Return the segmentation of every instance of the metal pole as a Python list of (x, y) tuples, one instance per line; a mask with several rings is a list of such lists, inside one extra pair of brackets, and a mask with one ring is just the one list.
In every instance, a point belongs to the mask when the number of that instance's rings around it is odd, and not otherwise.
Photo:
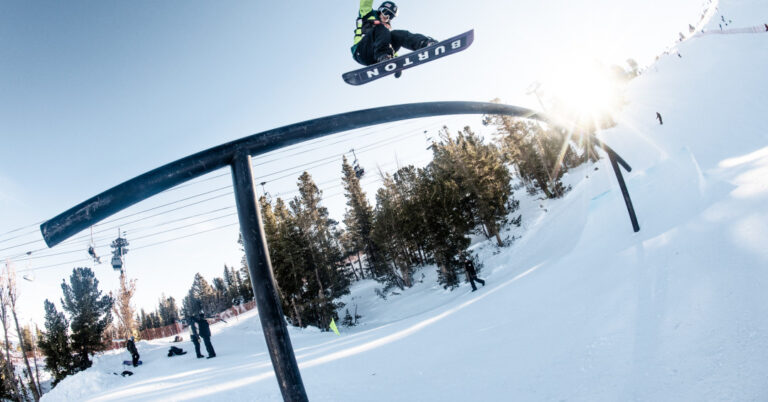
[(250, 155), (243, 151), (236, 153), (230, 165), (232, 172), (234, 189), (240, 224), (240, 230), (243, 240), (251, 281), (264, 334), (273, 366), (284, 401), (308, 401), (288, 332), (275, 283), (259, 207), (254, 186)]
[(638, 232), (640, 229), (630, 196), (629, 195), (626, 185), (617, 160), (617, 155), (612, 151), (607, 152), (609, 157), (610, 162), (612, 166), (616, 176), (628, 211), (633, 228), (634, 232)]

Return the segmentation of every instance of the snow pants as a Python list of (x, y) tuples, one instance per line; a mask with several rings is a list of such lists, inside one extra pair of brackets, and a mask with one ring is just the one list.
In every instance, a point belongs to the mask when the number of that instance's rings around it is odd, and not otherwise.
[(404, 30), (390, 30), (382, 25), (376, 25), (372, 31), (364, 36), (358, 43), (353, 56), (356, 61), (363, 65), (371, 65), (377, 63), (378, 59), (384, 55), (393, 56), (401, 47), (410, 50), (416, 50), (425, 47), (429, 39), (426, 35), (417, 34)]
[(198, 357), (203, 357), (202, 353), (201, 355), (199, 337), (196, 335), (192, 335), (191, 338), (192, 341), (195, 349), (196, 355)]
[(202, 337), (203, 340), (207, 351), (208, 355), (209, 358), (217, 356), (212, 345), (210, 341), (210, 337), (205, 336), (207, 337)]
[(472, 288), (472, 291), (476, 291), (477, 289), (475, 282), (479, 282), (480, 283), (484, 286), (485, 284), (485, 280), (481, 279), (476, 276), (476, 274), (469, 274), (468, 272), (467, 276)]

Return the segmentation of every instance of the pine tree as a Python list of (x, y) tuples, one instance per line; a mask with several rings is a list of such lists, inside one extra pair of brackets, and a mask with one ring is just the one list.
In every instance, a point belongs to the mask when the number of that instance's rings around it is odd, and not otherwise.
[(224, 277), (223, 277), (226, 287), (226, 296), (229, 301), (230, 306), (235, 305), (241, 304), (241, 299), (239, 291), (239, 278), (236, 278), (237, 273), (235, 272), (233, 268), (229, 268), (224, 264)]
[(342, 179), (346, 193), (347, 203), (347, 209), (344, 219), (347, 230), (346, 239), (348, 254), (356, 254), (360, 268), (361, 278), (365, 280), (365, 274), (362, 265), (360, 252), (365, 253), (369, 267), (377, 265), (380, 258), (377, 247), (372, 238), (373, 222), (373, 211), (360, 184), (360, 180), (353, 166), (343, 156), (342, 165)]
[(415, 238), (415, 229), (418, 224), (413, 225), (424, 217), (419, 210), (414, 192), (409, 191), (409, 185), (414, 184), (409, 181), (412, 166), (400, 169), (394, 176), (387, 174), (382, 177), (384, 186), (377, 191), (376, 197), (377, 201), (372, 237), (374, 241), (387, 257), (381, 264), (376, 264), (373, 271), (377, 280), (387, 283), (385, 288), (396, 286), (401, 289), (411, 285), (414, 249), (418, 248)]
[(140, 317), (138, 320), (139, 324), (140, 323), (139, 327), (140, 331), (142, 331), (150, 327), (147, 325), (149, 324), (145, 310), (142, 307), (140, 310)]
[(573, 160), (572, 149), (567, 137), (560, 131), (553, 128), (545, 128), (543, 123), (513, 118), (506, 116), (488, 116), (483, 123), (496, 127), (496, 133), (499, 137), (499, 141), (507, 161), (514, 164), (520, 177), (528, 187), (530, 192), (542, 191), (547, 198), (556, 198), (562, 196), (566, 190), (560, 180), (566, 171), (566, 166), (561, 163), (565, 160)]
[(179, 320), (179, 315), (178, 308), (176, 304), (175, 298), (171, 297), (167, 297), (163, 294), (159, 300), (157, 314), (160, 320), (160, 326), (165, 326), (173, 324)]
[(229, 289), (226, 284), (224, 279), (220, 277), (215, 277), (213, 281), (215, 312), (221, 312), (231, 307), (232, 307), (232, 300), (229, 296)]
[(311, 320), (309, 312), (313, 310), (306, 303), (313, 298), (305, 284), (313, 272), (311, 264), (312, 256), (308, 238), (297, 224), (295, 219), (281, 198), (277, 198), (274, 209), (270, 203), (265, 199), (261, 203), (265, 225), (265, 231), (269, 244), (270, 256), (274, 275), (280, 295), (283, 311), (287, 312), (291, 323), (301, 327), (309, 325), (304, 319)]
[(191, 287), (183, 301), (183, 306), (185, 317), (197, 316), (201, 312), (208, 314), (212, 314), (218, 312), (216, 294), (213, 288), (199, 272), (195, 276)]
[(200, 301), (195, 298), (195, 297), (190, 290), (187, 294), (182, 300), (182, 315), (187, 318), (192, 317), (196, 317), (202, 310), (202, 305)]
[[(429, 234), (425, 222), (425, 215), (429, 212), (424, 208), (423, 189), (425, 173), (424, 169), (418, 169), (410, 165), (397, 170), (393, 176), (396, 197), (399, 210), (397, 215), (399, 228), (402, 233), (403, 242), (408, 262), (411, 266), (417, 261), (422, 265), (426, 263), (424, 253), (427, 245), (425, 240)], [(407, 286), (411, 286), (411, 280), (405, 277)]]
[(487, 236), (496, 238), (498, 246), (503, 245), (499, 232), (500, 228), (507, 216), (511, 212), (510, 207), (515, 204), (509, 201), (512, 195), (511, 176), (505, 164), (501, 153), (496, 146), (489, 144), (484, 144), (482, 138), (477, 136), (469, 127), (465, 127), (454, 139), (449, 136), (446, 128), (441, 133), (443, 150), (439, 153), (440, 157), (433, 160), (433, 169), (439, 169), (445, 177), (449, 176), (459, 187), (459, 191), (466, 195), (475, 224), (482, 225)]
[(69, 323), (64, 314), (58, 311), (53, 303), (46, 299), (44, 303), (45, 311), (45, 330), (38, 339), (38, 345), (45, 357), (46, 367), (53, 377), (53, 384), (54, 386), (64, 378), (69, 375), (75, 372), (71, 344), (69, 338)]
[(70, 285), (63, 281), (61, 285), (63, 292), (62, 306), (70, 314), (72, 334), (72, 348), (78, 355), (74, 366), (80, 370), (84, 370), (92, 365), (89, 355), (106, 348), (102, 340), (102, 335), (108, 324), (112, 321), (111, 308), (114, 301), (109, 295), (102, 296), (102, 292), (98, 288), (98, 281), (90, 268), (75, 268), (70, 278)]
[(33, 352), (34, 347), (33, 336), (32, 331), (29, 325), (25, 325), (21, 330), (23, 342), (23, 347), (22, 351), (28, 354)]
[(241, 279), (240, 295), (243, 301), (246, 302), (254, 299), (254, 295), (251, 283), (251, 279), (246, 256), (244, 252), (243, 240), (241, 234), (239, 234), (238, 243), (241, 247), (241, 251), (244, 253), (241, 259), (241, 266), (239, 270), (240, 279)]
[(467, 236), (473, 228), (473, 221), (469, 199), (449, 173), (439, 168), (441, 158), (446, 150), (438, 145), (432, 148), (435, 154), (433, 162), (425, 172), (423, 187), (424, 197), (424, 206), (428, 212), (425, 215), (426, 226), (430, 230), (427, 238), (428, 246), (432, 253), (438, 266), (438, 280), (445, 288), (453, 288), (459, 285), (459, 276), (462, 266), (458, 258), (458, 254), (469, 246), (470, 242)]
[(308, 173), (304, 172), (297, 183), (300, 195), (294, 198), (290, 203), (291, 210), (296, 219), (297, 226), (309, 242), (311, 265), (315, 275), (305, 284), (311, 289), (310, 294), (316, 294), (316, 300), (311, 303), (314, 315), (312, 324), (327, 330), (332, 318), (338, 319), (336, 312), (337, 305), (332, 301), (338, 297), (349, 292), (349, 281), (340, 268), (341, 251), (334, 238), (333, 234), (336, 222), (329, 218), (327, 209), (321, 205), (322, 194)]

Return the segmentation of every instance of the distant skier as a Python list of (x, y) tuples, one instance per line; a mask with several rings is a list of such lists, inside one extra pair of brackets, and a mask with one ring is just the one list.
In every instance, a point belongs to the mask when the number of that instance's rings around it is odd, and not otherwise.
[(199, 336), (203, 339), (208, 355), (207, 357), (208, 359), (216, 357), (216, 354), (212, 345), (210, 339), (211, 334), (209, 325), (202, 312), (199, 315), (197, 322), (199, 329)]
[(477, 290), (475, 283), (475, 281), (480, 282), (484, 287), (485, 283), (485, 280), (478, 278), (475, 266), (470, 257), (466, 254), (462, 254), (462, 258), (464, 259), (464, 266), (466, 273), (467, 278), (470, 283), (472, 287), (473, 292)]
[(656, 112), (656, 118), (659, 122), (660, 125), (663, 125), (663, 122), (662, 117), (659, 112)]
[(187, 318), (190, 329), (191, 334), (190, 338), (194, 346), (197, 358), (201, 358), (205, 357), (201, 354), (200, 347), (199, 337), (198, 333), (196, 320), (191, 316)]
[(139, 364), (139, 360), (140, 356), (137, 350), (134, 340), (134, 336), (130, 336), (130, 337), (126, 345), (127, 350), (131, 353), (132, 359), (132, 365), (136, 368)]
[(354, 60), (365, 66), (392, 59), (401, 47), (411, 50), (416, 50), (437, 43), (436, 39), (420, 34), (415, 34), (405, 30), (391, 30), (391, 22), (397, 15), (398, 8), (393, 1), (384, 1), (376, 11), (372, 9), (373, 0), (361, 0), (355, 32), (354, 41), (351, 50)]

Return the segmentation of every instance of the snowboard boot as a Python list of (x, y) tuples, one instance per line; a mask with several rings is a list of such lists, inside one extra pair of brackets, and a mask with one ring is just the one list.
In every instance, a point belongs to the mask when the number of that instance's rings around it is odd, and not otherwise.
[(384, 54), (380, 56), (379, 56), (377, 60), (377, 63), (380, 63), (389, 60), (393, 58), (393, 56), (388, 54)]
[(429, 37), (427, 37), (421, 41), (418, 48), (419, 49), (433, 45), (438, 43), (438, 41), (433, 38)]

